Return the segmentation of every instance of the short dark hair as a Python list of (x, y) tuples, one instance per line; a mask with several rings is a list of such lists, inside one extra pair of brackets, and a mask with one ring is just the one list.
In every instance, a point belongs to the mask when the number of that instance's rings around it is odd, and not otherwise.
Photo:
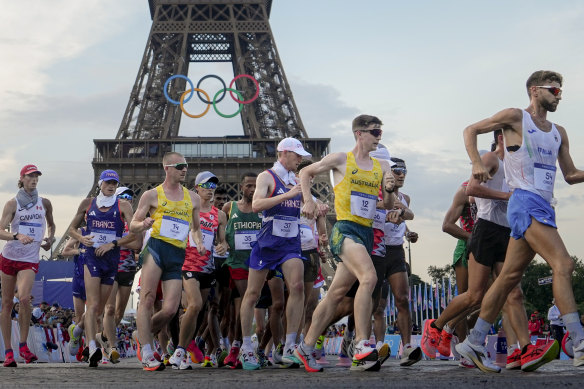
[(297, 171), (298, 172), (303, 169), (303, 168), (312, 164), (314, 162), (312, 161), (307, 159), (303, 159), (298, 166)]
[(254, 172), (245, 172), (241, 177), (241, 182), (243, 182), (244, 181), (246, 177), (257, 178), (258, 174)]
[(528, 79), (526, 83), (527, 92), (529, 97), (531, 97), (530, 87), (535, 86), (541, 86), (548, 82), (555, 82), (559, 83), (561, 88), (563, 81), (562, 75), (556, 72), (547, 70), (540, 70), (533, 73)]
[(395, 163), (403, 163), (405, 166), (405, 161), (403, 159), (395, 157), (391, 157), (391, 161)]
[(227, 194), (227, 190), (223, 187), (222, 186), (218, 186), (215, 190), (214, 194), (215, 196), (220, 195)]
[(365, 129), (372, 124), (377, 124), (381, 125), (383, 124), (381, 120), (375, 116), (363, 114), (356, 117), (352, 122), (352, 131), (355, 132), (359, 130), (363, 130)]

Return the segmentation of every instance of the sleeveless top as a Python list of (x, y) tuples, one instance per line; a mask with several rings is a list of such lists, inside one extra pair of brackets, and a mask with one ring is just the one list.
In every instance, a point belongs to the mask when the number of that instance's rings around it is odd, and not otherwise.
[(523, 110), (522, 131), (522, 144), (516, 152), (508, 152), (505, 146), (504, 168), (508, 186), (512, 189), (522, 189), (539, 195), (549, 202), (553, 197), (558, 151), (561, 144), (561, 136), (554, 123), (550, 131), (546, 133), (538, 128), (527, 111)]
[(383, 174), (379, 161), (372, 157), (373, 167), (371, 170), (363, 170), (358, 167), (352, 152), (348, 152), (347, 157), (345, 174), (341, 182), (334, 187), (335, 199), (335, 208), (337, 215), (337, 220), (351, 221), (367, 227), (372, 227), (374, 216), (375, 218), (376, 204), (379, 190), (381, 185)]
[[(90, 206), (86, 212), (86, 235), (93, 235), (93, 246), (86, 249), (86, 258), (96, 258), (95, 253), (95, 249), (105, 244), (111, 243), (113, 240), (117, 240), (121, 238), (123, 234), (125, 223), (122, 217), (122, 214), (119, 208), (119, 200), (115, 202), (113, 206), (108, 211), (100, 211), (95, 198), (93, 198)], [(116, 246), (98, 259), (119, 262), (120, 247)]]
[[(385, 244), (389, 246), (401, 246), (404, 241), (404, 236), (406, 232), (406, 225), (405, 221), (399, 224), (395, 224), (390, 222), (385, 223)], [(400, 192), (398, 192), (399, 200), (407, 207), (408, 205), (406, 201), (405, 196)]]
[[(477, 218), (477, 208), (476, 203), (467, 202), (464, 207), (459, 218), (459, 222), (462, 229), (467, 232), (472, 233), (473, 228)], [(468, 185), (468, 181), (462, 182), (462, 186), (466, 188)]]
[(229, 254), (226, 260), (225, 264), (233, 268), (242, 268), (247, 269), (246, 261), (247, 261), (251, 252), (251, 244), (257, 240), (257, 235), (262, 227), (261, 213), (252, 212), (246, 213), (242, 212), (238, 207), (236, 201), (232, 201), (229, 216), (226, 227), (226, 239), (230, 249)]
[(189, 233), (188, 244), (186, 248), (185, 259), (182, 270), (206, 273), (213, 273), (215, 268), (212, 254), (214, 239), (219, 224), (218, 215), (218, 209), (212, 205), (211, 211), (207, 212), (200, 212), (200, 227), (203, 239), (203, 244), (206, 250), (205, 254), (200, 254), (192, 237)]
[[(506, 214), (507, 214), (507, 209), (508, 201), (502, 200), (498, 200), (475, 197), (475, 201), (477, 208), (477, 218), (489, 221), (505, 227), (509, 227)], [(493, 177), (485, 183), (480, 184), (491, 189), (503, 192), (509, 192), (509, 188), (505, 181), (504, 164), (498, 157), (499, 166), (497, 171)]]
[(46, 211), (42, 203), (42, 198), (38, 197), (37, 203), (31, 207), (27, 209), (20, 205), (16, 199), (17, 205), (14, 217), (10, 225), (11, 234), (18, 233), (32, 237), (34, 240), (32, 243), (24, 245), (20, 241), (14, 240), (7, 241), (3, 249), (2, 254), (5, 258), (15, 261), (34, 263), (40, 262), (40, 251), (42, 242), (44, 238), (46, 225)]
[(188, 235), (190, 230), (190, 222), (192, 218), (192, 205), (190, 196), (188, 190), (183, 186), (183, 199), (178, 201), (169, 200), (166, 196), (162, 185), (156, 186), (158, 205), (152, 217), (155, 221), (152, 227), (151, 237), (156, 238), (180, 248), (186, 248)]

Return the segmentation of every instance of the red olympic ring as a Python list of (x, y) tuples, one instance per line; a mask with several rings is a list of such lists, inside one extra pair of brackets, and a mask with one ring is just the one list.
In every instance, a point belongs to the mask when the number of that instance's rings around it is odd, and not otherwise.
[(256, 88), (256, 92), (252, 98), (248, 100), (244, 101), (238, 100), (233, 94), (230, 90), (230, 94), (233, 100), (241, 104), (249, 104), (257, 99), (259, 95), (259, 84), (257, 80), (253, 77), (250, 75), (244, 74), (242, 74), (237, 76), (229, 83), (229, 88), (232, 88), (234, 82), (238, 79), (243, 77), (248, 78), (254, 82)]

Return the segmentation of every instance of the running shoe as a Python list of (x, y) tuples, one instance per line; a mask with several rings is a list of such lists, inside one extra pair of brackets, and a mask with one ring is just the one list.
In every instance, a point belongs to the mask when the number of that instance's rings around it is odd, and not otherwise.
[(214, 367), (214, 366), (211, 360), (210, 356), (205, 356), (204, 360), (201, 366), (204, 367), (210, 368)]
[(521, 368), (521, 350), (522, 349), (518, 348), (514, 350), (512, 354), (507, 356), (506, 367), (506, 369), (510, 370), (513, 369), (517, 369)]
[(574, 359), (573, 364), (575, 367), (584, 366), (584, 341), (581, 341), (578, 347), (573, 347)]
[(260, 365), (253, 351), (249, 351), (245, 352), (243, 349), (239, 357), (239, 361), (240, 361), (243, 369), (246, 370), (259, 370), (261, 366)]
[(316, 359), (316, 355), (315, 351), (309, 352), (305, 351), (303, 344), (305, 343), (301, 343), (298, 347), (295, 348), (294, 353), (296, 359), (300, 361), (300, 363), (304, 365), (306, 372), (323, 372), (323, 367), (318, 363)]
[(105, 349), (108, 347), (108, 343), (106, 339), (105, 341), (103, 338), (102, 333), (96, 333), (95, 339), (99, 347)]
[(493, 363), (489, 358), (486, 348), (482, 345), (477, 345), (470, 343), (468, 337), (465, 341), (456, 345), (456, 349), (461, 355), (463, 357), (473, 362), (475, 366), (479, 368), (482, 371), (488, 373), (499, 373), (501, 370), (501, 368)]
[(224, 360), (224, 364), (233, 368), (235, 368), (236, 362), (238, 361), (239, 351), (240, 351), (239, 347), (232, 346), (230, 351), (228, 355)]
[(228, 355), (228, 354), (227, 350), (219, 348), (217, 350), (217, 363), (218, 367), (221, 367), (225, 366), (225, 362), (224, 362)]
[[(132, 334), (132, 338), (136, 344), (136, 347), (137, 357), (140, 361), (142, 360), (141, 351), (141, 346), (139, 341), (138, 332), (136, 329)], [(146, 367), (143, 369), (147, 370)]]
[[(84, 345), (84, 341), (82, 337), (79, 345), (78, 350), (76, 354), (76, 360), (79, 362), (86, 362), (86, 360), (84, 360), (84, 356), (83, 353), (85, 349)], [(88, 357), (88, 354), (87, 355)]]
[(24, 359), (26, 364), (32, 363), (38, 359), (36, 355), (30, 351), (30, 350), (26, 344), (25, 345), (19, 348), (19, 355)]
[(349, 353), (349, 348), (352, 347), (353, 343), (353, 339), (350, 335), (349, 337), (349, 332), (345, 330), (342, 341), (341, 346), (340, 354), (342, 354), (351, 358), (353, 357)]
[(120, 362), (120, 355), (118, 351), (115, 347), (111, 347), (113, 348), (109, 348), (106, 352), (107, 354), (107, 358), (111, 363), (116, 364)]
[(386, 343), (384, 343), (377, 349), (378, 353), (378, 359), (381, 365), (388, 359), (391, 353), (390, 346)]
[(422, 351), (420, 347), (415, 347), (415, 348), (411, 345), (407, 345), (402, 351), (402, 355), (400, 361), (400, 366), (410, 366), (418, 362), (422, 359)]
[(284, 364), (290, 365), (289, 367), (297, 368), (300, 366), (301, 362), (295, 355), (295, 350), (297, 346), (295, 344), (293, 347), (286, 349), (282, 356), (282, 360)]
[(169, 360), (171, 356), (172, 355), (166, 354), (164, 354), (162, 358), (162, 361), (165, 366), (170, 366), (170, 364)]
[(7, 352), (5, 356), (5, 360), (3, 364), (4, 367), (17, 367), (17, 364), (14, 358), (14, 356), (13, 352)]
[(472, 361), (462, 357), (458, 366), (464, 368), (474, 368), (476, 367)]
[(555, 339), (554, 341), (540, 346), (536, 346), (529, 344), (527, 347), (527, 351), (521, 355), (521, 370), (527, 372), (533, 371), (545, 364), (554, 360), (558, 354), (559, 350), (559, 344)]
[(566, 332), (562, 340), (562, 348), (564, 352), (568, 357), (572, 358), (574, 357), (574, 353), (573, 340), (571, 337), (569, 332)]
[(167, 345), (167, 349), (166, 351), (168, 355), (172, 355), (174, 352), (176, 348), (172, 340), (170, 340)]
[(80, 337), (75, 337), (74, 335), (74, 331), (76, 327), (76, 324), (72, 324), (68, 327), (68, 331), (70, 339), (69, 344), (70, 353), (73, 357), (77, 354), (80, 347)]
[(102, 353), (101, 348), (97, 347), (94, 351), (89, 353), (89, 367), (97, 367), (99, 363), (102, 359)]
[(89, 347), (84, 347), (82, 352), (81, 355), (81, 361), (84, 362), (88, 362), (89, 360)]
[(437, 350), (442, 356), (449, 357), (451, 356), (451, 341), (453, 336), (452, 334), (447, 332), (443, 329), (441, 332), (440, 339), (439, 341)]
[(422, 337), (421, 348), (424, 354), (431, 359), (436, 359), (436, 352), (439, 345), (441, 334), (440, 330), (431, 326), (431, 324), (435, 322), (435, 319), (430, 319), (425, 321)]
[(257, 348), (255, 352), (258, 360), (258, 362), (262, 368), (267, 367), (269, 362), (267, 358), (263, 349)]
[(151, 354), (149, 355), (143, 357), (145, 358), (142, 358), (142, 365), (144, 370), (149, 371), (161, 371), (165, 369), (165, 365), (159, 361)]
[[(178, 368), (180, 370), (192, 370), (195, 366), (195, 365), (192, 361), (192, 356), (190, 355), (191, 353), (187, 351), (185, 356), (182, 360)], [(177, 369), (174, 367), (173, 365), (173, 369)]]
[(173, 368), (174, 369), (178, 369), (180, 366), (182, 362), (186, 357), (186, 353), (184, 349), (182, 348), (176, 348), (175, 352), (173, 354), (169, 359), (169, 363)]
[(200, 348), (198, 346), (194, 339), (192, 340), (186, 350), (190, 352), (192, 362), (196, 364), (198, 363), (202, 363), (204, 360), (204, 355)]
[(283, 355), (283, 346), (282, 344), (278, 344), (273, 351), (272, 356), (274, 363), (279, 365), (283, 365), (284, 363), (282, 359)]
[(372, 371), (379, 370), (380, 366), (381, 366), (378, 360), (378, 350), (372, 347), (366, 342), (358, 342), (361, 343), (354, 346), (354, 354), (351, 365), (350, 370), (355, 371), (363, 371), (367, 370)]

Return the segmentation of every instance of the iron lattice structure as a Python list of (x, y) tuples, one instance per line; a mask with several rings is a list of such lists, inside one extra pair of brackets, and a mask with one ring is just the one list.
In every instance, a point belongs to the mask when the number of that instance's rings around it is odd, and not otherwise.
[[(106, 169), (114, 169), (121, 175), (121, 184), (134, 190), (138, 197), (145, 191), (155, 187), (164, 180), (164, 172), (161, 167), (162, 156), (169, 151), (181, 151), (189, 164), (189, 186), (199, 170), (210, 170), (216, 174), (232, 199), (238, 198), (241, 174), (250, 171), (259, 172), (272, 166), (276, 156), (276, 145), (284, 137), (299, 138), (316, 160), (327, 154), (330, 138), (309, 138), (301, 119), (281, 63), (269, 22), (272, 0), (148, 0), (153, 22), (138, 73), (120, 126), (115, 139), (94, 139), (95, 152), (92, 164), (94, 169), (94, 184), (88, 196), (97, 194), (96, 185), (100, 172)], [(173, 75), (188, 75), (189, 64), (203, 62), (232, 62), (234, 75), (249, 74), (259, 82), (259, 95), (255, 101), (245, 105), (240, 115), (244, 132), (243, 136), (209, 137), (210, 133), (201, 127), (201, 137), (180, 137), (179, 131), (182, 114), (180, 107), (166, 101), (163, 90), (166, 80)], [(323, 200), (332, 204), (332, 191), (327, 177), (316, 179), (315, 190)], [(256, 91), (254, 83), (245, 77), (236, 80), (236, 87), (247, 101)], [(169, 94), (175, 97), (188, 88), (184, 79), (176, 79), (170, 85)], [(54, 251), (53, 258), (58, 257), (67, 239), (66, 233)]]

